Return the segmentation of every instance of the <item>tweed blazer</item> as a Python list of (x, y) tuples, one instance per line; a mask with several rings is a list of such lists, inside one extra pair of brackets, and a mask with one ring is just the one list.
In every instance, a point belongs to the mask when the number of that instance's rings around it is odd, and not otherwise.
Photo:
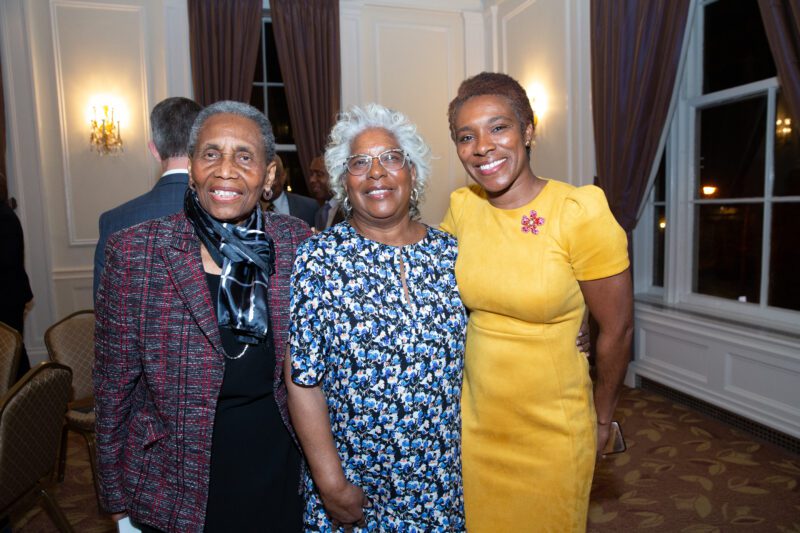
[[(205, 520), (215, 410), (224, 372), (224, 354), (215, 309), (203, 270), (199, 240), (183, 212), (148, 221), (111, 235), (106, 248), (106, 263), (96, 301), (96, 337), (94, 374), (98, 471), (101, 503), (108, 512), (127, 512), (132, 518), (167, 532), (202, 531)], [(297, 218), (267, 212), (264, 227), (276, 244), (276, 273), (270, 278), (269, 307), (277, 363), (272, 377), (274, 395), (285, 424), (293, 434), (288, 415), (283, 367), (287, 338), (290, 275), (297, 246), (310, 235), (310, 229)]]

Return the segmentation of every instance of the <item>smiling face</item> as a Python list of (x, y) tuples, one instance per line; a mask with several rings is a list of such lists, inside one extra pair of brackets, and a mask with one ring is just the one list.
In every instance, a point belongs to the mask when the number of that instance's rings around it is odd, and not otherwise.
[[(392, 225), (409, 218), (410, 195), (416, 175), (416, 171), (407, 159), (402, 168), (395, 171), (387, 171), (377, 159), (373, 159), (371, 167), (367, 173), (356, 177), (347, 171), (344, 176), (344, 186), (352, 208), (352, 218), (360, 226), (372, 227)], [(359, 154), (376, 156), (388, 150), (402, 149), (394, 136), (384, 129), (374, 128), (363, 131), (352, 141), (350, 155)]]
[(221, 113), (210, 117), (202, 126), (190, 164), (190, 184), (197, 192), (199, 203), (213, 217), (220, 221), (241, 224), (248, 218), (257, 204), (263, 191), (270, 189), (275, 173), (275, 163), (266, 161), (261, 131), (256, 123), (249, 119), (238, 115)]
[(532, 124), (522, 127), (509, 102), (503, 96), (483, 95), (470, 98), (464, 102), (456, 116), (455, 123), (456, 148), (458, 156), (467, 172), (487, 193), (490, 199), (502, 196), (507, 197), (526, 194), (535, 177), (530, 168), (526, 147), (531, 141), (533, 130)]

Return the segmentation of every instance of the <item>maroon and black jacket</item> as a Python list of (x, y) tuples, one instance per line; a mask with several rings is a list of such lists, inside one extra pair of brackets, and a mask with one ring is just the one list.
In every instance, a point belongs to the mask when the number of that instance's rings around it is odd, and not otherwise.
[[(108, 512), (127, 512), (132, 518), (167, 532), (202, 531), (205, 519), (214, 416), (224, 371), (224, 354), (215, 312), (216, 305), (210, 296), (200, 254), (200, 242), (183, 212), (151, 220), (116, 233), (107, 241), (105, 266), (96, 302), (96, 339), (94, 374), (98, 471), (102, 505)], [(273, 382), (274, 397), (290, 432), (283, 374), (283, 363), (287, 338), (290, 275), (297, 246), (311, 234), (307, 226), (297, 218), (267, 212), (264, 227), (276, 244), (275, 274), (270, 278), (269, 305), (276, 360)]]

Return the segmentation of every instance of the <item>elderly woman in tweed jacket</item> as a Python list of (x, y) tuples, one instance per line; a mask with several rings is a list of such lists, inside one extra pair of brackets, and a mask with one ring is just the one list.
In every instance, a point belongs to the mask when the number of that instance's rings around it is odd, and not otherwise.
[(243, 103), (219, 102), (203, 110), (195, 122), (190, 139), (190, 185), (183, 212), (137, 225), (112, 235), (106, 250), (106, 265), (97, 299), (95, 386), (99, 479), (103, 506), (118, 519), (127, 514), (135, 526), (147, 531), (299, 531), (301, 504), (298, 494), (300, 458), (288, 419), (282, 370), (288, 323), (289, 277), (296, 248), (311, 232), (299, 219), (257, 210), (259, 198), (267, 196), (274, 174), (275, 143), (270, 124), (262, 113)]

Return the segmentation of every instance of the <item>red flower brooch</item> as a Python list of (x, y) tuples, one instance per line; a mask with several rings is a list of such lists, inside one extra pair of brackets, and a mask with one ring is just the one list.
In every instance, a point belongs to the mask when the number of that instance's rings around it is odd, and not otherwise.
[(521, 222), (521, 229), (523, 233), (530, 233), (534, 235), (539, 234), (539, 226), (541, 226), (545, 223), (545, 219), (539, 216), (535, 210), (531, 210), (529, 215), (523, 215)]

